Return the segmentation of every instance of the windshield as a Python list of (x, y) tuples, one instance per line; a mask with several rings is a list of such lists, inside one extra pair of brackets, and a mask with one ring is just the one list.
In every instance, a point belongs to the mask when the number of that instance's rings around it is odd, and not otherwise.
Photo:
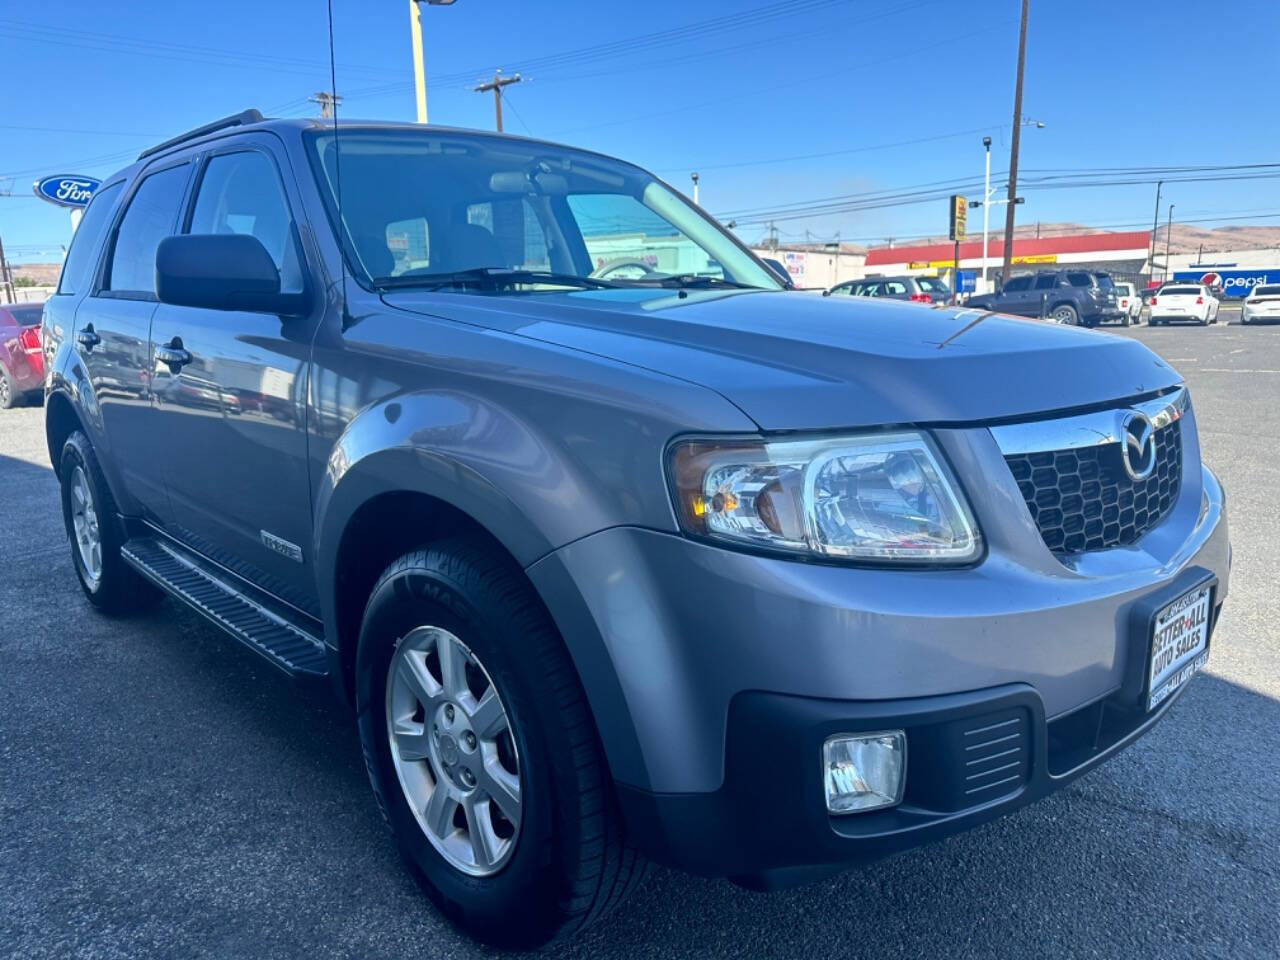
[(1280, 285), (1259, 285), (1254, 288), (1253, 292), (1254, 296), (1276, 296), (1280, 295)]
[(1199, 295), (1202, 293), (1201, 288), (1185, 286), (1183, 287), (1166, 287), (1160, 290), (1159, 294), (1163, 296), (1174, 295)]
[(1125, 296), (1129, 296), (1133, 295), (1132, 285), (1126, 282), (1116, 283), (1115, 288), (1118, 295)]
[(1109, 289), (1113, 288), (1113, 282), (1111, 278), (1108, 274), (1100, 273), (1095, 275), (1098, 286), (1102, 289)]
[(636, 167), (592, 154), (546, 144), (497, 137), (404, 130), (340, 130), (337, 151), (332, 131), (308, 136), (318, 177), (333, 197), (340, 174), (342, 219), (355, 257), (369, 281), (377, 287), (426, 286), (435, 288), (543, 290), (556, 287), (669, 286), (740, 286), (780, 291), (781, 284), (731, 237), (658, 180)]

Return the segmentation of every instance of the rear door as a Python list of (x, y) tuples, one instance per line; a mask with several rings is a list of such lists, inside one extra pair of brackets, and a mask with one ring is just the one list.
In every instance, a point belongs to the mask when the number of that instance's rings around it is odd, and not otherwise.
[[(160, 304), (151, 325), (155, 344), (185, 353), (187, 360), (174, 366), (157, 362), (155, 387), (158, 433), (164, 438), (166, 481), (174, 512), (170, 532), (188, 545), (306, 612), (318, 614), (310, 546), (312, 526), (306, 452), (306, 379), (311, 337), (320, 313), (301, 319), (243, 311), (215, 310)], [(184, 232), (194, 234), (248, 234), (260, 239), (280, 271), (282, 292), (313, 288), (292, 211), (300, 208), (289, 166), (272, 135), (240, 137), (202, 159)]]
[(97, 435), (93, 439), (119, 505), (127, 513), (162, 521), (170, 515), (163, 477), (164, 447), (158, 440), (153, 419), (150, 326), (157, 304), (155, 293), (155, 253), (161, 240), (175, 231), (192, 171), (190, 161), (167, 162), (145, 172), (130, 190), (109, 239), (106, 254), (91, 291), (75, 312), (76, 347), (92, 391), (83, 403)]
[(1046, 314), (1054, 305), (1053, 301), (1059, 281), (1057, 274), (1040, 274), (1035, 277), (1025, 310), (1021, 311), (1026, 315), (1039, 317), (1043, 308)]

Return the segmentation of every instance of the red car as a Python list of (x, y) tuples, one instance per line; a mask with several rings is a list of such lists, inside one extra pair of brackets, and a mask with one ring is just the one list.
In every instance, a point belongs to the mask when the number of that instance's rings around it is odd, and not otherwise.
[(43, 303), (24, 303), (0, 306), (0, 409), (8, 409), (25, 400), (36, 401), (40, 400), (44, 377), (44, 368), (40, 332)]

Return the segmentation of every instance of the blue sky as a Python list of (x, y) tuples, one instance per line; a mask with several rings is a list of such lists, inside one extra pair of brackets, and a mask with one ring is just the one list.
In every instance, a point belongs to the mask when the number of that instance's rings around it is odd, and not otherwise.
[[(1007, 167), (1019, 6), (1017, 0), (816, 0), (622, 4), (580, 1), (458, 0), (453, 6), (423, 8), (431, 121), (491, 129), (492, 97), (468, 89), (498, 68), (527, 77), (507, 92), (506, 129), (601, 150), (640, 163), (688, 191), (690, 170), (701, 173), (701, 203), (716, 214), (982, 175), (982, 133), (993, 137), (993, 172)], [(157, 140), (251, 105), (278, 116), (313, 113), (305, 97), (328, 86), (326, 6), (318, 0), (228, 0), (199, 6), (144, 0), (117, 5), (69, 0), (58, 5), (9, 0), (0, 14), (0, 189), (0, 234), (12, 260), (55, 260), (70, 234), (66, 212), (31, 196), (31, 180), (46, 173), (108, 174)], [(1023, 113), (1047, 125), (1023, 130), (1022, 166), (1027, 170), (1278, 162), (1279, 137), (1271, 120), (1280, 2), (1218, 2), (1211, 17), (1188, 0), (1151, 4), (1032, 0)], [(405, 0), (334, 0), (339, 88), (347, 117), (413, 119), (412, 67)], [(1141, 185), (1027, 191), (1018, 223), (1065, 220), (1134, 229), (1151, 222), (1155, 187)], [(778, 222), (782, 240), (834, 236), (866, 243), (946, 231), (946, 204), (944, 200)], [(1167, 184), (1161, 217), (1174, 201), (1176, 217), (1280, 225), (1280, 216), (1237, 221), (1238, 217), (1280, 214), (1279, 176), (1258, 181)], [(738, 230), (750, 242), (765, 233), (757, 223)]]

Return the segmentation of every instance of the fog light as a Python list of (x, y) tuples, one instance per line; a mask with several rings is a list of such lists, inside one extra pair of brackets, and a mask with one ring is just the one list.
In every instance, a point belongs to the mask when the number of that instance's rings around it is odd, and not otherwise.
[(824, 745), (824, 774), (827, 810), (835, 815), (862, 812), (894, 806), (901, 802), (905, 785), (906, 737), (904, 730), (854, 735), (843, 734), (828, 738)]

